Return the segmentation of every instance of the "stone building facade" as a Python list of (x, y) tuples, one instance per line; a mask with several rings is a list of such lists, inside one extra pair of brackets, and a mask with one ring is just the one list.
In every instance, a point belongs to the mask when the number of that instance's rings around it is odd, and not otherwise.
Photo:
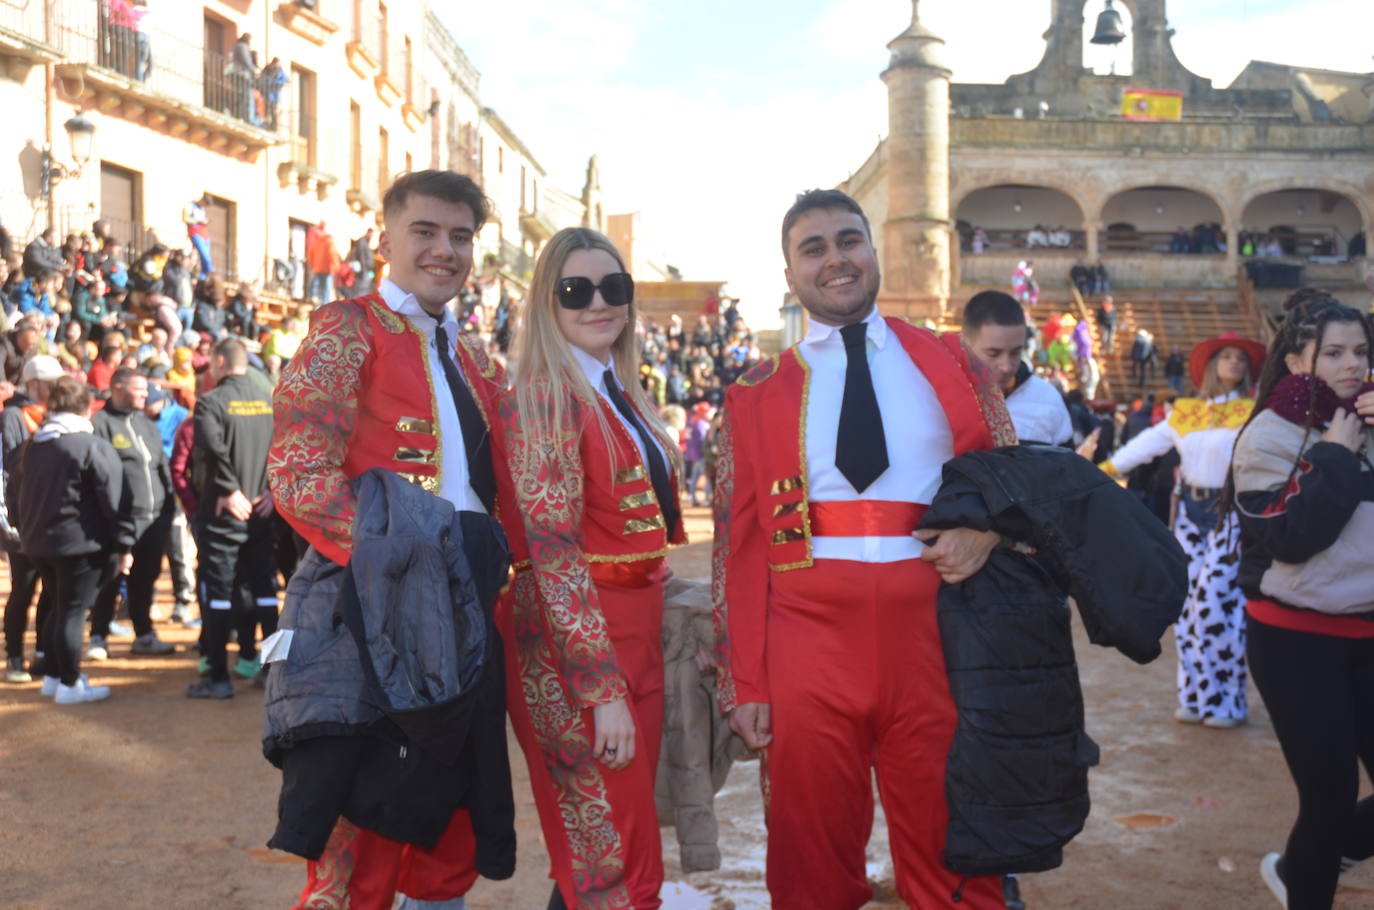
[[(1352, 241), (1374, 229), (1374, 76), (1253, 63), (1226, 89), (1185, 69), (1173, 53), (1164, 0), (1119, 0), (1132, 14), (1133, 72), (1127, 76), (1095, 74), (1083, 65), (1085, 0), (1051, 0), (1044, 58), (1036, 68), (998, 85), (952, 84), (943, 60), (944, 42), (923, 26), (914, 0), (912, 25), (889, 44), (892, 60), (883, 75), (889, 94), (889, 135), (844, 185), (869, 213), (884, 269), (883, 307), (913, 317), (937, 317), (977, 287), (1006, 285), (1018, 258), (1058, 260), (1051, 283), (1062, 283), (1073, 260), (1103, 261), (1119, 285), (1136, 288), (1235, 288), (1238, 279), (1242, 233), (1281, 236), (1287, 260), (1306, 263), (1317, 253), (1329, 253), (1308, 266), (1310, 275), (1337, 286), (1356, 286), (1363, 263), (1347, 260)], [(1122, 94), (1129, 88), (1177, 92), (1182, 98), (1183, 118), (1170, 121), (1139, 121), (1122, 118)], [(1225, 251), (1187, 256), (1167, 253), (1170, 232), (1214, 223)], [(1066, 228), (1073, 239), (1068, 249), (1026, 251), (1025, 234), (1036, 225)], [(980, 226), (991, 237), (982, 254), (972, 255), (968, 234)]]
[[(559, 191), (509, 123), (480, 101), (480, 77), (449, 30), (422, 0), (216, 0), (157, 3), (137, 35), (110, 20), (96, 0), (0, 0), (0, 100), (8, 127), (0, 141), (0, 157), (11, 163), (0, 185), (0, 221), (21, 243), (52, 223), (60, 233), (87, 230), (101, 216), (135, 252), (155, 242), (187, 246), (181, 214), (184, 204), (207, 193), (215, 268), (232, 281), (254, 282), (265, 291), (298, 297), (304, 283), (298, 273), (307, 226), (325, 221), (341, 252), (368, 228), (379, 227), (382, 190), (402, 171), (432, 167), (450, 167), (481, 181), (494, 201), (495, 216), (479, 237), (479, 254), (490, 254), (518, 285), (543, 242), (560, 227), (584, 222), (583, 196)], [(235, 62), (235, 44), (246, 34), (259, 70), (277, 58), (286, 78), (274, 105), (261, 82), (247, 77)], [(96, 126), (93, 156), (78, 169), (62, 125), (79, 111)]]

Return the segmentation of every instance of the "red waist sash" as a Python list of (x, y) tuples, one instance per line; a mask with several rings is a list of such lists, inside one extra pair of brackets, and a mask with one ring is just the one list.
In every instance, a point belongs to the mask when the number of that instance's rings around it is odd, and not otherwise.
[[(662, 557), (627, 562), (589, 562), (589, 574), (593, 581), (625, 588), (644, 588), (654, 583), (666, 580), (672, 574), (666, 559)], [(513, 574), (530, 570), (532, 566), (529, 560), (524, 560), (513, 566)]]
[(907, 502), (866, 500), (813, 502), (809, 506), (811, 534), (816, 537), (901, 537), (910, 535), (927, 509), (927, 505)]

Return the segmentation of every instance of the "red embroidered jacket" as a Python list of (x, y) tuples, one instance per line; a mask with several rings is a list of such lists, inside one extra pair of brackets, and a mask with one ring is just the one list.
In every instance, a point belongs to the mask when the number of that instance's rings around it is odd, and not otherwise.
[[(344, 564), (349, 560), (355, 504), (350, 481), (373, 466), (388, 468), (433, 492), (439, 490), (441, 463), (435, 394), (450, 394), (442, 377), (431, 376), (425, 336), (404, 317), (388, 308), (379, 295), (327, 303), (312, 315), (310, 332), (286, 367), (274, 394), (274, 433), (267, 472), (276, 508), (306, 540), (335, 562)], [(455, 343), (456, 360), (489, 424), (496, 400), (505, 385), (504, 369), (477, 343), (460, 334)]]
[[(578, 709), (609, 703), (629, 694), (608, 633), (590, 566), (597, 564), (632, 564), (663, 558), (670, 543), (685, 543), (681, 522), (668, 529), (637, 445), (607, 403), (597, 398), (610, 431), (610, 445), (586, 403), (573, 399), (557, 435), (563, 443), (539, 445), (519, 419), (514, 391), (502, 395), (492, 455), (510, 471), (497, 471), (501, 515), (517, 572), (530, 572), (535, 585), (519, 577), (508, 593), (517, 612), (543, 613), (543, 631), (550, 640), (556, 670), (568, 697)], [(673, 492), (678, 496), (679, 482), (674, 471)], [(530, 666), (541, 662), (529, 655)]]
[[(745, 373), (728, 392), (718, 440), (718, 456), (714, 500), (713, 603), (720, 681), (718, 697), (722, 711), (730, 711), (737, 703), (770, 701), (764, 661), (766, 617), (770, 573), (806, 568), (813, 565), (804, 425), (811, 372), (794, 347)], [(885, 320), (909, 356), (934, 389), (953, 430), (955, 454), (1016, 443), (1013, 426), (999, 390), (973, 370), (957, 334), (938, 335), (890, 317)]]

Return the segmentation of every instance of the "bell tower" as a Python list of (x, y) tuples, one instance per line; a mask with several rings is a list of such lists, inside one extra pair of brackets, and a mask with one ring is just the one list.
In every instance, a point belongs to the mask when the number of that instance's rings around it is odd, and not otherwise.
[(911, 25), (888, 44), (891, 60), (882, 77), (888, 89), (889, 113), (886, 169), (889, 181), (887, 222), (883, 225), (883, 297), (891, 301), (888, 312), (904, 301), (907, 316), (936, 317), (944, 310), (950, 296), (950, 70), (943, 59), (944, 42), (920, 23), (919, 0), (913, 0)]

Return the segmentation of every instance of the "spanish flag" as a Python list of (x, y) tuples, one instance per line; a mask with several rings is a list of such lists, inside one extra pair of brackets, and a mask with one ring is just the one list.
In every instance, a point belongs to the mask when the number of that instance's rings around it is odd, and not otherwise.
[(1175, 91), (1128, 88), (1124, 92), (1121, 111), (1123, 119), (1142, 121), (1180, 120), (1182, 115), (1182, 93)]

